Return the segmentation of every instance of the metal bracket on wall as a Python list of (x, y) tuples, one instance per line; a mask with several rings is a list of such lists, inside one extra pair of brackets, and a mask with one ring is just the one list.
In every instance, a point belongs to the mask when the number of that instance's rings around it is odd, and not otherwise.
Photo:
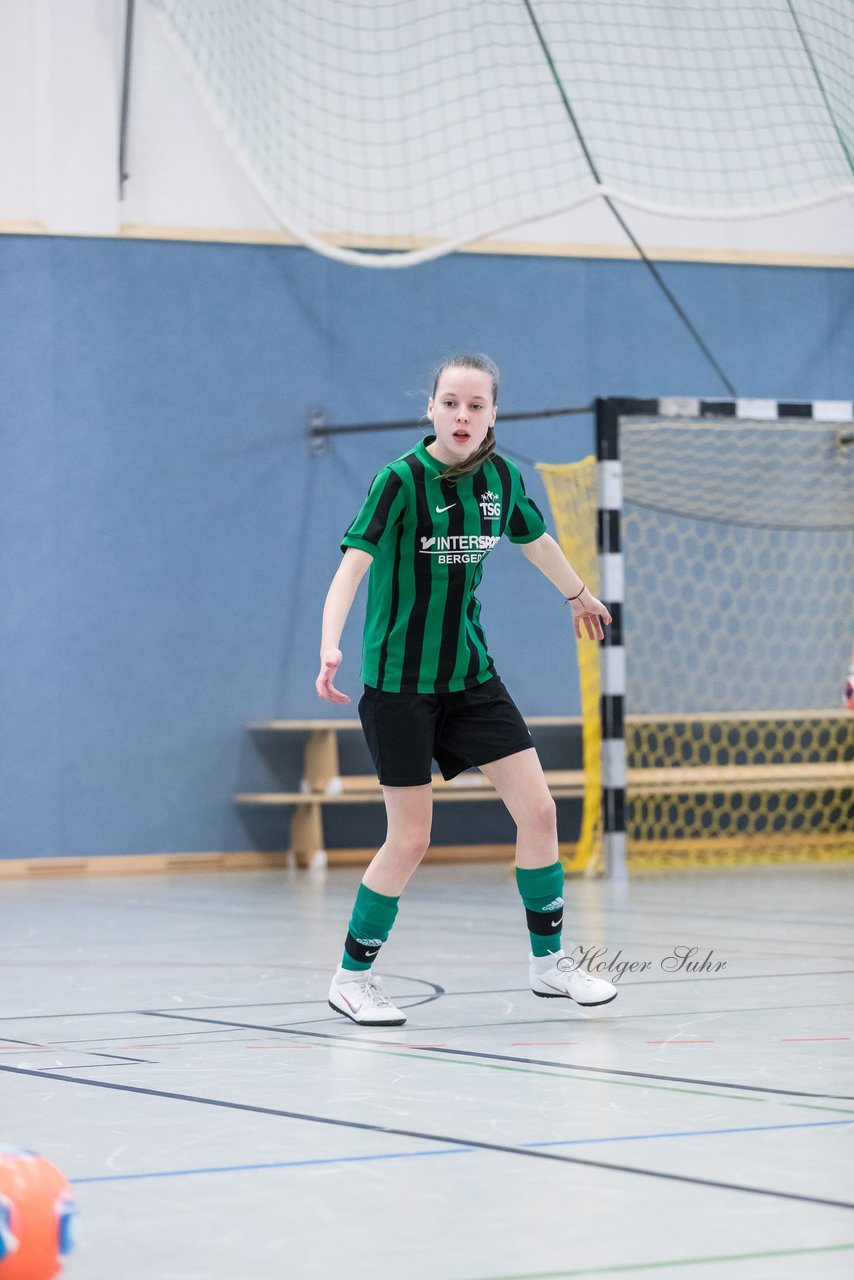
[(327, 424), (325, 410), (318, 408), (313, 408), (308, 415), (308, 433), (311, 456), (320, 456), (326, 453), (328, 447), (326, 442)]

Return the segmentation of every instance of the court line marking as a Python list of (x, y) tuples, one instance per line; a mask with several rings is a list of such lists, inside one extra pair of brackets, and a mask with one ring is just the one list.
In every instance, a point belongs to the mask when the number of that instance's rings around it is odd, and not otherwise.
[[(805, 977), (844, 976), (854, 973), (854, 968), (839, 970), (787, 971), (769, 974), (682, 974), (656, 979), (640, 979), (624, 982), (621, 990), (635, 986), (670, 985), (692, 982), (706, 983), (734, 981), (778, 980)], [(235, 968), (252, 968), (293, 970), (294, 966), (287, 963), (252, 961), (248, 962), (195, 961), (191, 962), (159, 960), (155, 961), (110, 961), (112, 968), (163, 968), (172, 971), (176, 969)], [(94, 959), (90, 961), (69, 963), (59, 960), (53, 963), (29, 961), (13, 962), (0, 961), (0, 968), (44, 969), (93, 968), (102, 967), (103, 961)], [(507, 993), (529, 991), (528, 987), (506, 989)], [(595, 973), (608, 971), (605, 962), (597, 962), (603, 967), (595, 969)], [(458, 995), (475, 994), (492, 994), (488, 992), (454, 992)], [(449, 994), (440, 988), (435, 996)], [(383, 973), (384, 978), (402, 976)], [(420, 981), (407, 975), (406, 981)]]
[(772, 974), (728, 974), (706, 975), (696, 974), (675, 976), (671, 978), (633, 980), (623, 985), (625, 989), (636, 986), (657, 985), (670, 985), (682, 982), (702, 982), (706, 983), (726, 981), (747, 981), (798, 978), (803, 976), (814, 977), (851, 975), (854, 969), (830, 970), (787, 972)]
[[(451, 1146), (533, 1158), (613, 1172), (619, 1172), (666, 1181), (762, 1196), (788, 1201), (854, 1210), (854, 1203), (765, 1188), (726, 1182), (567, 1155), (552, 1151), (482, 1141), (304, 1113), (232, 1101), (121, 1084), (111, 1081), (85, 1079), (75, 1076), (50, 1074), (51, 1080), (149, 1097), (189, 1103), (361, 1131), (409, 1138)], [(43, 1072), (0, 1064), (0, 1072), (45, 1079)]]
[(0, 1048), (0, 1053), (4, 1054), (15, 1053), (21, 1054), (24, 1053), (31, 1053), (56, 1052), (55, 1046), (33, 1045), (28, 1045), (23, 1042), (20, 1042), (12, 1048)]
[(70, 1067), (61, 1064), (57, 1066), (40, 1068), (38, 1072), (46, 1077), (56, 1071), (75, 1070), (73, 1071), (104, 1069), (105, 1066), (112, 1068), (125, 1067), (133, 1065), (142, 1065), (157, 1066), (162, 1065), (155, 1060), (129, 1059), (130, 1060), (104, 1064), (103, 1063), (79, 1064)]
[[(353, 1048), (363, 1048), (363, 1052), (373, 1052), (385, 1056), (402, 1057), (410, 1062), (419, 1058), (447, 1065), (459, 1065), (489, 1070), (542, 1076), (553, 1079), (559, 1079), (559, 1069), (566, 1064), (551, 1062), (546, 1064), (558, 1070), (549, 1070), (521, 1065), (516, 1066), (490, 1062), (467, 1061), (465, 1056), (457, 1058), (438, 1057), (424, 1053), (417, 1055), (406, 1052), (403, 1044), (398, 1051), (377, 1046), (375, 1042), (353, 1041), (347, 1042)], [(709, 1088), (694, 1089), (664, 1084), (653, 1084), (643, 1081), (604, 1078), (579, 1074), (572, 1078), (579, 1081), (623, 1087), (680, 1093), (708, 1098), (765, 1103), (777, 1100), (764, 1097), (757, 1098), (734, 1093), (719, 1093)], [(811, 1109), (834, 1112), (854, 1116), (854, 1109), (814, 1104)], [(802, 1107), (808, 1105), (784, 1101), (778, 1105), (789, 1107)], [(522, 1063), (536, 1060), (510, 1059)], [(670, 1078), (662, 1076), (662, 1081)]]
[[(407, 1042), (351, 1038), (334, 1034), (295, 1030), (289, 1025), (281, 1027), (273, 1026), (258, 1027), (252, 1023), (247, 1029), (243, 1024), (224, 1024), (236, 1030), (245, 1029), (260, 1030), (276, 1035), (310, 1037), (358, 1052), (377, 1054), (386, 1057), (400, 1057), (408, 1061), (425, 1060), (447, 1065), (456, 1065), (529, 1075), (539, 1075), (552, 1079), (560, 1079), (560, 1070), (568, 1065), (557, 1061), (527, 1059), (508, 1055), (477, 1055), (474, 1051), (448, 1050), (454, 1057), (440, 1057), (424, 1052), (411, 1052), (422, 1048)], [(606, 1085), (682, 1093), (698, 1096), (763, 1103), (769, 1099), (729, 1093), (717, 1093), (708, 1088), (696, 1089), (631, 1080), (608, 1079), (580, 1074), (574, 1078), (582, 1081)], [(851, 1114), (847, 1109), (817, 1106), (815, 1109)], [(499, 1058), (498, 1062), (468, 1060), (478, 1056)], [(216, 1032), (187, 1032), (183, 1035), (208, 1035)], [(668, 1076), (654, 1076), (653, 1079), (669, 1080)], [(444, 1047), (436, 1045), (428, 1048), (441, 1051)], [(228, 1044), (241, 1043), (233, 1041), (222, 1041)], [(195, 1022), (199, 1019), (189, 1018), (184, 1020)], [(781, 1103), (786, 1106), (799, 1104)], [(217, 1026), (223, 1025), (217, 1019)], [(174, 1015), (177, 1020), (182, 1015)], [(199, 1041), (204, 1046), (208, 1043)]]
[[(270, 939), (278, 936), (273, 930), (273, 926), (281, 922), (289, 923), (299, 918), (298, 905), (292, 912), (285, 907), (267, 911), (256, 905), (246, 909), (224, 909), (217, 892), (213, 888), (211, 894), (192, 904), (193, 913), (209, 915), (230, 923), (249, 920), (265, 920), (271, 923)], [(155, 909), (173, 915), (180, 915), (189, 909), (186, 903), (163, 902), (157, 893), (141, 891), (134, 901), (123, 904), (123, 910), (143, 914)], [(810, 914), (793, 916), (774, 916), (774, 922), (820, 928), (830, 924), (846, 928), (854, 926), (854, 916), (843, 918)], [(688, 915), (693, 919), (747, 922), (756, 925), (756, 917), (744, 911), (729, 911), (701, 910), (692, 908)], [(645, 902), (639, 906), (643, 918), (659, 916), (669, 918), (685, 919), (686, 911), (670, 906), (653, 906)], [(612, 903), (596, 903), (595, 910), (608, 915), (625, 915), (639, 911), (637, 906)], [(431, 898), (426, 897), (422, 905), (430, 921), (445, 919), (438, 906), (433, 907)], [(579, 915), (582, 905), (576, 897), (570, 908)], [(850, 880), (844, 873), (832, 878), (846, 885)], [(225, 940), (231, 940), (244, 935), (225, 935)], [(440, 872), (448, 869), (436, 867)]]
[[(756, 924), (756, 919), (748, 914), (736, 912), (723, 913), (719, 912), (699, 911), (693, 908), (683, 912), (677, 908), (660, 908), (636, 905), (622, 906), (605, 904), (594, 907), (603, 914), (620, 915), (639, 915), (644, 922), (657, 916), (683, 920), (687, 917), (691, 919), (719, 920), (725, 922), (738, 921)], [(787, 917), (774, 914), (773, 923), (786, 923), (804, 926), (810, 928), (822, 928), (827, 926), (848, 928), (854, 926), (854, 916), (842, 919), (832, 917), (808, 916)]]
[[(629, 1023), (645, 1019), (667, 1020), (683, 1017), (693, 1017), (699, 1020), (719, 1015), (759, 1012), (794, 1011), (834, 1008), (849, 1009), (851, 1001), (842, 1002), (812, 1003), (801, 1006), (787, 1004), (780, 1006), (744, 1006), (734, 1009), (699, 1009), (695, 1007), (689, 1010), (657, 1010), (653, 1012), (641, 1012), (629, 1011), (625, 1013), (609, 1012), (614, 1007), (610, 1004), (607, 1019), (610, 1024)], [(555, 1024), (546, 1018), (506, 1018), (496, 1022), (477, 1022), (478, 1029), (529, 1025), (546, 1026)], [(430, 1030), (471, 1030), (471, 1023), (461, 1024), (439, 1024)], [(576, 1025), (587, 1021), (577, 1018)], [(247, 1005), (243, 1008), (251, 1008), (255, 1006)], [(503, 994), (497, 992), (485, 994)]]
[[(736, 950), (752, 944), (760, 948), (764, 955), (775, 954), (793, 959), (814, 959), (814, 952), (797, 950), (801, 946), (808, 947), (812, 937), (795, 938), (771, 932), (740, 934), (724, 927), (704, 930), (705, 946), (727, 945)], [(650, 944), (656, 951), (660, 949), (662, 932), (671, 926), (655, 926), (648, 922), (658, 914), (653, 912), (651, 917), (631, 918), (619, 924), (623, 947)], [(53, 949), (61, 953), (66, 944), (45, 942), (36, 943), (15, 941), (6, 945), (7, 951), (21, 953), (28, 951), (38, 955), (37, 968), (62, 966), (61, 954), (52, 961), (47, 956)], [(117, 961), (123, 967), (169, 965), (176, 967), (225, 967), (228, 962), (212, 960), (173, 961), (161, 958), (156, 960), (130, 959)], [(482, 938), (507, 939), (507, 925), (505, 921), (480, 916), (478, 934)], [(410, 929), (422, 932), (434, 932), (439, 922), (445, 923), (447, 916), (437, 913), (433, 917), (422, 912), (417, 920), (408, 922)], [(583, 915), (574, 920), (566, 913), (564, 932), (575, 939), (583, 930)], [(269, 961), (270, 967), (297, 971), (315, 968), (298, 961)], [(823, 945), (829, 949), (851, 950), (849, 937), (823, 938)], [(128, 950), (126, 939), (101, 939), (100, 944), (106, 949)], [(223, 937), (205, 937), (208, 943), (226, 943), (244, 941), (240, 934)], [(1, 961), (3, 967), (26, 967), (27, 958)], [(264, 962), (255, 960), (234, 961), (237, 967), (253, 967)], [(268, 932), (258, 941), (275, 944), (280, 935)], [(852, 928), (853, 921), (832, 923), (829, 928)], [(73, 967), (87, 967), (96, 962), (84, 959), (75, 962)], [(825, 952), (825, 958), (844, 962), (844, 956), (835, 957)], [(145, 945), (138, 940), (131, 939), (131, 946)], [(811, 930), (829, 927), (816, 923)], [(683, 914), (678, 916), (683, 926), (687, 917)], [(296, 917), (281, 922), (295, 922)], [(721, 940), (709, 943), (708, 938)]]
[(794, 1108), (803, 1109), (818, 1110), (824, 1112), (835, 1112), (848, 1115), (854, 1115), (854, 1110), (847, 1108), (839, 1108), (830, 1106), (810, 1104), (788, 1102), (781, 1105)]
[[(225, 1004), (180, 1007), (172, 1006), (158, 1008), (157, 1012), (186, 1012), (238, 1008), (266, 1008), (275, 1009), (299, 1006), (316, 1006), (321, 1003), (326, 1008), (325, 998), (311, 997), (297, 1000), (253, 1002), (229, 1002)], [(34, 1015), (30, 1014), (0, 1015), (0, 1022), (23, 1022), (60, 1019), (75, 1019), (93, 1017), (111, 1017), (135, 1015), (146, 1011), (136, 1007), (122, 1009), (79, 1011), (71, 1011)], [(397, 999), (413, 1001), (406, 1008), (417, 1007), (449, 994), (441, 985), (428, 980), (410, 975), (384, 974), (384, 977), (390, 977), (429, 988), (429, 992), (426, 996), (422, 993), (405, 994)], [(298, 968), (305, 974), (321, 972), (328, 978), (329, 967), (319, 968), (292, 965), (284, 967)], [(524, 991), (529, 988), (519, 988), (510, 990)], [(824, 1007), (818, 1004), (803, 1007)], [(0, 1037), (6, 1041), (11, 1037)]]
[(811, 1255), (854, 1249), (854, 1243), (735, 1254), (659, 1260), (654, 1262), (646, 1262), (618, 1264), (608, 1266), (545, 1272), (529, 1273), (475, 1278), (475, 1280), (566, 1280), (575, 1277), (581, 1278), (593, 1276), (716, 1263)]
[(165, 1171), (156, 1171), (111, 1175), (97, 1175), (85, 1177), (67, 1175), (72, 1186), (112, 1182), (155, 1179), (213, 1174), (341, 1164), (415, 1158), (429, 1158), (450, 1155), (470, 1154), (473, 1149), (464, 1147), (449, 1147), (445, 1149), (367, 1154), (354, 1156), (309, 1158), (302, 1160), (223, 1166)]
[[(473, 1147), (451, 1147), (434, 1151), (405, 1151), (336, 1157), (320, 1157), (295, 1160), (119, 1174), (69, 1177), (73, 1185), (81, 1184), (165, 1178), (322, 1165), (415, 1158), (472, 1153)], [(825, 1121), (763, 1126), (751, 1126), (690, 1131), (623, 1135), (519, 1144), (525, 1148), (537, 1149), (549, 1147), (570, 1146), (688, 1137), (725, 1135), (752, 1132), (850, 1125), (854, 1124), (854, 1119), (848, 1121)]]
[[(731, 1097), (737, 1100), (756, 1100), (748, 1098), (740, 1098), (735, 1094), (713, 1094), (706, 1090), (698, 1090), (669, 1088), (665, 1085), (641, 1084), (636, 1085), (629, 1081), (611, 1080), (610, 1083), (627, 1087), (644, 1087), (656, 1090), (670, 1091), (688, 1093), (695, 1093), (699, 1096)], [(124, 1040), (126, 1036), (116, 1037), (91, 1036), (78, 1041), (70, 1040), (64, 1040), (56, 1042), (60, 1049), (69, 1045), (80, 1044), (105, 1043), (108, 1039), (117, 1040)], [(353, 1045), (353, 1041), (343, 1037), (336, 1037), (327, 1033), (312, 1033), (299, 1030), (300, 1024), (293, 1024), (288, 1025), (294, 1036), (319, 1035), (326, 1039), (338, 1039), (339, 1043)], [(836, 1107), (827, 1105), (810, 1107), (809, 1104), (800, 1104), (793, 1102), (783, 1102), (783, 1106), (807, 1108), (847, 1115), (852, 1113), (849, 1109)], [(761, 1011), (773, 1011), (777, 1009), (801, 1008), (797, 1006), (787, 1006), (760, 1007), (748, 1009), (728, 1010), (706, 1010), (704, 1014), (739, 1013)], [(295, 1004), (306, 1004), (317, 1003), (313, 1001), (300, 1001), (298, 1002), (282, 1002), (278, 1006), (272, 1005), (268, 1002), (260, 1002), (256, 1005), (229, 1005), (223, 1007), (237, 1007), (241, 1008), (262, 1007), (289, 1007)], [(142, 1010), (125, 1010), (121, 1011), (101, 1011), (101, 1016), (122, 1016), (126, 1014), (134, 1013), (138, 1016), (145, 1016), (158, 1011)], [(543, 1020), (522, 1022), (518, 1019), (509, 1024), (502, 1023), (489, 1025), (544, 1025)], [(288, 1028), (283, 1029), (278, 1026), (271, 1027), (266, 1026), (261, 1029), (274, 1034), (280, 1034), (287, 1033)], [(801, 1007), (812, 1009), (819, 1007), (838, 1007), (834, 1001), (824, 1005), (809, 1005)], [(408, 1046), (405, 1042), (395, 1041), (402, 1051), (408, 1047), (415, 1049), (422, 1047), (416, 1045)], [(218, 1019), (214, 1025), (233, 1026), (234, 1031), (241, 1029), (240, 1024), (221, 1023)], [(320, 1019), (311, 1019), (312, 1022), (323, 1021), (340, 1021), (337, 1017), (327, 1017)], [(227, 1040), (223, 1039), (212, 1043), (233, 1044), (237, 1042), (233, 1039)], [(201, 1036), (209, 1036), (217, 1033), (214, 1031), (204, 1032), (200, 1031), (194, 1034)], [(187, 1033), (176, 1033), (175, 1038), (181, 1039), (195, 1033), (185, 1032)], [(589, 1082), (597, 1082), (591, 1077), (577, 1076), (576, 1078), (585, 1080)], [(388, 1053), (386, 1046), (387, 1042), (375, 1042), (377, 1046), (383, 1048)], [(634, 1015), (638, 1017), (664, 1016), (659, 1014), (649, 1014), (647, 1015)], [(206, 1042), (200, 1039), (191, 1043), (203, 1046)], [(436, 1027), (431, 1030), (454, 1029), (453, 1027)], [(147, 1060), (138, 1060), (148, 1065), (158, 1065)], [(548, 1063), (554, 1067), (560, 1068), (563, 1064), (557, 1063)], [(35, 1015), (39, 1018), (51, 1017), (54, 1015)], [(79, 1015), (67, 1015), (71, 1017), (78, 1016), (93, 1016), (90, 1014), (83, 1014)], [(73, 1069), (91, 1069), (93, 1068), (79, 1066)], [(201, 1006), (216, 1009), (224, 1006)], [(682, 1016), (677, 1013), (672, 1013), (667, 1016)], [(445, 1048), (445, 1046), (428, 1046), (432, 1048)], [(499, 1068), (494, 1069), (512, 1070), (512, 1068)], [(668, 1079), (671, 1077), (652, 1077), (655, 1078)], [(411, 1056), (401, 1052), (400, 1056)], [(174, 1016), (184, 1018), (183, 1014)], [(50, 1070), (64, 1069), (60, 1068), (50, 1068)], [(547, 1072), (542, 1072), (541, 1074), (554, 1074)], [(434, 997), (427, 997), (428, 1002)], [(170, 1016), (164, 1011), (163, 1016)], [(187, 1018), (188, 1022), (196, 1019)], [(59, 1017), (65, 1017), (66, 1015), (55, 1015)], [(696, 1013), (696, 1009), (688, 1012)], [(162, 1031), (158, 1035), (163, 1036)], [(436, 1059), (437, 1062), (443, 1059)], [(252, 1024), (253, 1028), (257, 1024)]]
[[(92, 1017), (114, 1017), (156, 1012), (169, 1013), (261, 1008), (275, 1009), (321, 1005), (326, 1002), (320, 997), (288, 1001), (234, 1002), (177, 1008), (172, 1006), (146, 1010), (135, 1008), (73, 1012), (62, 1012), (34, 1015), (28, 1014), (0, 1015), (0, 1022), (22, 1022), (63, 1019), (69, 1020)], [(611, 1013), (608, 1020), (625, 1020), (630, 1018), (673, 1017), (694, 1015), (705, 1016), (715, 1014), (834, 1008), (848, 1008), (852, 1001), (832, 1001), (797, 1005), (743, 1007), (736, 1009), (685, 1010), (681, 1011), (660, 1010), (655, 1012), (623, 1014)], [(442, 991), (442, 996), (447, 999), (466, 996), (527, 994), (530, 990), (527, 986), (514, 988), (480, 989), (460, 991)], [(411, 999), (408, 994), (394, 997), (400, 1001)], [(671, 979), (662, 984), (677, 984), (680, 979)], [(546, 1022), (544, 1018), (529, 1021)], [(642, 985), (637, 981), (627, 986)], [(418, 1002), (404, 1007), (417, 1007)], [(410, 978), (406, 981), (424, 981)], [(427, 997), (429, 1003), (433, 997)], [(621, 990), (629, 989), (626, 985)]]
[[(15, 1053), (22, 1057), (27, 1058), (41, 1054), (50, 1054), (57, 1056), (70, 1053), (88, 1057), (111, 1060), (106, 1065), (120, 1064), (119, 1065), (138, 1064), (153, 1065), (151, 1061), (123, 1054), (116, 1054), (94, 1049), (71, 1049), (65, 1044), (59, 1042), (49, 1045), (21, 1045), (10, 1049), (0, 1048), (0, 1053), (5, 1054)], [(92, 1065), (99, 1066), (105, 1063), (77, 1064), (72, 1069), (81, 1069), (85, 1066)], [(169, 1046), (135, 1046), (143, 1049), (163, 1047), (181, 1048), (177, 1045)], [(97, 1039), (95, 1043), (103, 1043)]]
[[(20, 1041), (20, 1047), (5, 1048), (0, 1045), (0, 1054), (62, 1052), (76, 1046), (113, 1044), (125, 1050), (176, 1049), (184, 1046), (173, 1043), (157, 1043), (157, 1034), (148, 1037), (140, 1037), (145, 1043), (125, 1043), (125, 1036), (89, 1036), (75, 1039), (62, 1037), (48, 1043), (30, 1044)], [(182, 1040), (195, 1034), (199, 1037), (198, 1044), (216, 1043), (238, 1045), (243, 1041), (227, 1034), (217, 1041), (202, 1038), (218, 1034), (215, 1029), (210, 1031), (163, 1033), (170, 1041)], [(724, 1041), (697, 1038), (690, 1040), (675, 1039), (626, 1041), (627, 1048), (637, 1044), (658, 1046), (724, 1044)], [(801, 1037), (766, 1038), (766, 1043), (849, 1042), (850, 1036)], [(577, 1047), (583, 1045), (585, 1041), (544, 1041), (518, 1042), (512, 1041), (510, 1047)], [(393, 1042), (403, 1047), (423, 1049), (450, 1047), (444, 1044), (428, 1043)], [(116, 1055), (94, 1049), (89, 1050), (79, 1049), (93, 1056), (126, 1058), (126, 1054)], [(338, 1022), (337, 1018), (325, 1015), (310, 1022)], [(507, 1028), (527, 1024), (508, 1021)], [(287, 1023), (288, 1027), (299, 1028), (305, 1023)], [(139, 1011), (139, 1016), (150, 1016), (151, 1011)], [(278, 1035), (282, 1024), (272, 1024)], [(533, 1025), (543, 1026), (542, 1020), (534, 1020)], [(303, 1034), (298, 1030), (294, 1030), (293, 1035)], [(485, 1024), (478, 1023), (478, 1030)], [(489, 1026), (505, 1026), (501, 1023)], [(235, 1026), (235, 1031), (243, 1028)]]
[[(605, 1068), (579, 1064), (532, 1059), (525, 1057), (472, 1050), (445, 1048), (435, 1052), (449, 1056), (507, 1063), (519, 1063), (539, 1067), (546, 1067), (557, 1071), (584, 1072), (611, 1077), (627, 1077), (644, 1081), (665, 1081), (672, 1085), (683, 1084), (780, 1096), (854, 1102), (854, 1096), (818, 1093), (807, 1091), (782, 1089), (769, 1086), (732, 1083), (613, 1068)], [(356, 1047), (372, 1045), (388, 1050), (389, 1042), (374, 1039), (357, 1040), (331, 1033), (296, 1030), (290, 1027), (240, 1023), (225, 1020), (194, 1017), (183, 1014), (140, 1011), (145, 1016), (226, 1026), (270, 1033), (288, 1034), (335, 1041)]]
[[(442, 1044), (421, 1045), (400, 1041), (383, 1041), (349, 1038), (328, 1033), (301, 1032), (289, 1026), (282, 1027), (273, 1026), (265, 1028), (269, 1033), (279, 1035), (302, 1035), (326, 1041), (331, 1040), (338, 1046), (357, 1051), (404, 1058), (411, 1061), (417, 1056), (408, 1050), (445, 1049)], [(693, 1089), (628, 1080), (604, 1080), (594, 1076), (577, 1075), (576, 1079), (592, 1083), (679, 1093), (703, 1097), (714, 1097), (735, 1101), (766, 1102), (772, 1099), (743, 1096), (733, 1093), (716, 1093), (709, 1089)], [(420, 1058), (446, 1065), (458, 1065), (559, 1079), (558, 1072), (564, 1063), (546, 1061), (546, 1065), (557, 1070), (536, 1070), (524, 1065), (517, 1066), (497, 1064), (436, 1057), (421, 1052)], [(822, 1105), (782, 1102), (778, 1105), (850, 1115), (854, 1115), (854, 1109)], [(215, 1041), (199, 1039), (190, 1041), (189, 1046), (174, 1047), (206, 1048), (210, 1043), (231, 1046), (246, 1044), (243, 1040), (225, 1038)], [(210, 1031), (189, 1031), (174, 1034), (179, 1038), (195, 1035), (201, 1037), (216, 1035), (217, 1029)], [(137, 1060), (144, 1065), (164, 1065), (156, 1060)], [(533, 1060), (512, 1058), (508, 1054), (508, 1061), (524, 1063)], [(73, 1070), (94, 1069), (88, 1066), (75, 1066)], [(63, 1070), (62, 1066), (43, 1070)], [(237, 1024), (234, 1031), (243, 1029)], [(671, 1077), (661, 1076), (662, 1081)], [(282, 1046), (296, 1048), (301, 1046)]]

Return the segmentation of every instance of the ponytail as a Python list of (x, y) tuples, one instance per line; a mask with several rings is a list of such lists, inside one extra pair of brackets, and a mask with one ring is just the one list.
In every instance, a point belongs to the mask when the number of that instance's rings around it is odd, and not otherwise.
[(493, 425), (490, 426), (482, 444), (470, 457), (459, 463), (451, 465), (443, 474), (443, 479), (453, 482), (474, 473), (489, 459), (496, 453), (496, 443)]

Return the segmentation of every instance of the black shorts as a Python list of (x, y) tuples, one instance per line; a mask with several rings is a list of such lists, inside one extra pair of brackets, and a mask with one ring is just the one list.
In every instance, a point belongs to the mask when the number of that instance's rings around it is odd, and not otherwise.
[(499, 677), (495, 676), (474, 688), (457, 692), (433, 694), (390, 693), (367, 686), (358, 708), (364, 732), (381, 784), (389, 786), (419, 786), (431, 782), (431, 761), (435, 759), (445, 779), (449, 780), (468, 768), (480, 766), (533, 747), (530, 731)]

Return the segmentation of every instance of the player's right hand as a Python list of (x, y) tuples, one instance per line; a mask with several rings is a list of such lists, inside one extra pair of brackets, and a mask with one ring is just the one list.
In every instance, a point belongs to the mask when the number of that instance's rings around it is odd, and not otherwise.
[(316, 689), (319, 696), (323, 699), (336, 704), (349, 704), (352, 700), (346, 695), (335, 688), (333, 682), (342, 661), (342, 652), (337, 649), (330, 649), (322, 653), (320, 671), (316, 681)]

